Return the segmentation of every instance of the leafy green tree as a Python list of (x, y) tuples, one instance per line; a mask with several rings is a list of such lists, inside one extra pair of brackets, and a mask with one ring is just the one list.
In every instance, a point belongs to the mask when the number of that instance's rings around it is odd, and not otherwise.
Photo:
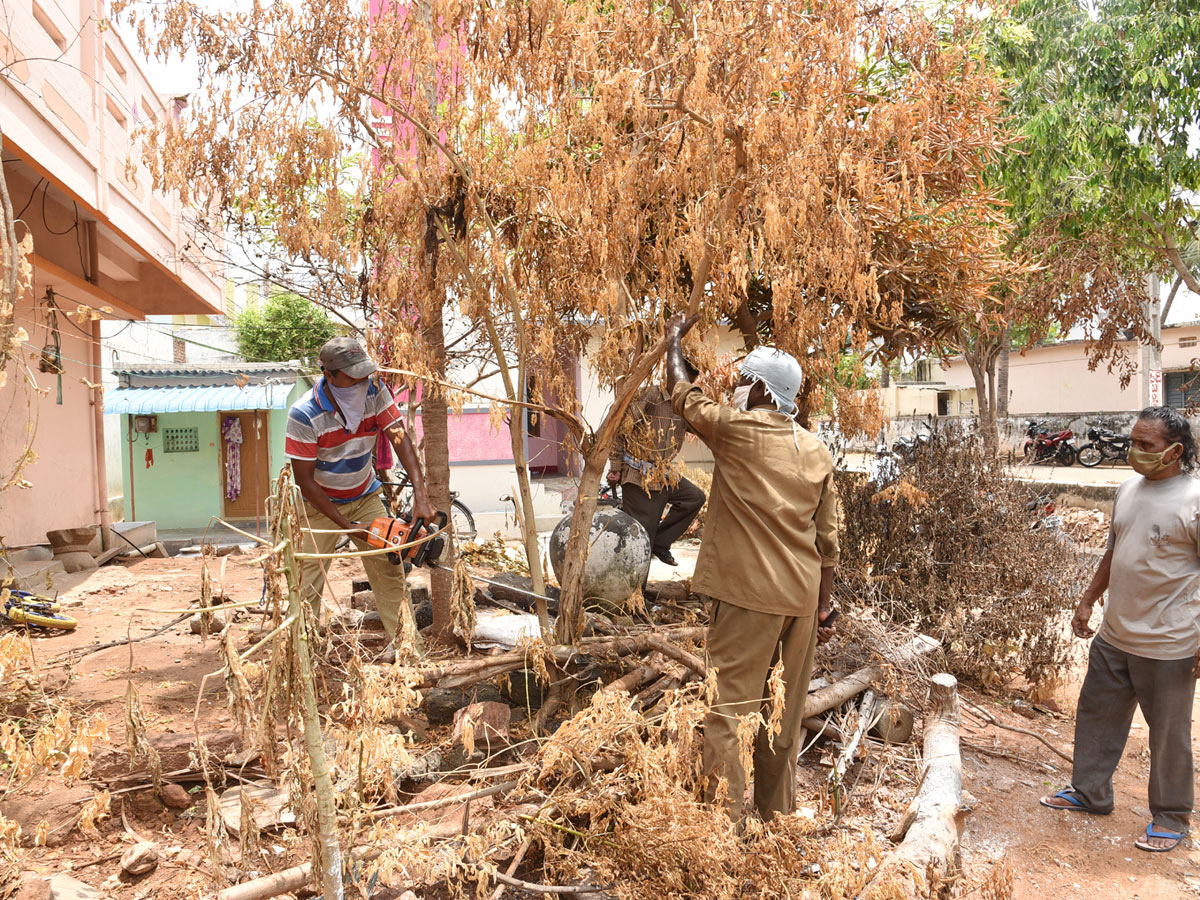
[(322, 309), (300, 295), (285, 292), (275, 294), (262, 303), (250, 305), (233, 317), (233, 325), (239, 353), (248, 361), (285, 361), (315, 356), (324, 343), (338, 334), (339, 328)]
[(1200, 157), (1192, 147), (1200, 102), (1200, 21), (1194, 0), (1019, 0), (1010, 18), (999, 26), (992, 59), (1010, 81), (1012, 119), (1023, 139), (1017, 154), (1010, 154), (1003, 164), (1003, 183), (1019, 232), (1033, 237), (1052, 223), (1058, 239), (1069, 240), (1097, 232), (1120, 242), (1123, 253), (1142, 257), (1147, 269), (1170, 270), (1193, 291), (1200, 291), (1200, 277), (1188, 264), (1183, 250), (1195, 237), (1197, 222), (1196, 188), (1200, 187)]

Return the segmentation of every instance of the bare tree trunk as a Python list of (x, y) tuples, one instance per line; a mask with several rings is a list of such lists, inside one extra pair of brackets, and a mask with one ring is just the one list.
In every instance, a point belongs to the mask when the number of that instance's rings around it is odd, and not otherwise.
[(1000, 338), (1000, 347), (996, 365), (997, 401), (997, 420), (1007, 418), (1008, 414), (1009, 392), (1009, 361), (1011, 345), (1011, 326), (1006, 326)]
[[(448, 436), (448, 408), (444, 392), (440, 387), (429, 390), (428, 385), (422, 401), (422, 415), (426, 486), (430, 501), (436, 509), (449, 512), (451, 508), (450, 474)], [(440, 639), (449, 640), (452, 633), (451, 589), (452, 583), (452, 561), (454, 557), (454, 536), (450, 535), (445, 567), (430, 569), (430, 584), (434, 634)], [(445, 380), (444, 328), (440, 315), (427, 326), (425, 335), (429, 347), (435, 350), (437, 362), (434, 370), (437, 378)]]
[(966, 352), (964, 357), (971, 371), (975, 385), (981, 434), (986, 448), (993, 452), (997, 449), (998, 443), (995, 401), (995, 384), (989, 382), (986, 360), (978, 356), (973, 352)]
[(572, 517), (562, 580), (556, 636), (558, 643), (573, 644), (582, 633), (584, 605), (583, 576), (587, 558), (592, 519), (597, 505), (599, 482), (612, 446), (629, 405), (657, 361), (666, 350), (665, 335), (650, 349), (636, 358), (628, 373), (617, 385), (613, 402), (591, 441), (583, 448), (584, 468), (580, 479), (577, 502)]

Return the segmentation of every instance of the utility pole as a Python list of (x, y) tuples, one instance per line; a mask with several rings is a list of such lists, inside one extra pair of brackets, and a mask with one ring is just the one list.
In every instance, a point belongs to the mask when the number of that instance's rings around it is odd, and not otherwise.
[(1165, 401), (1162, 370), (1161, 343), (1161, 298), (1160, 281), (1157, 274), (1150, 274), (1147, 280), (1148, 297), (1144, 305), (1146, 318), (1150, 328), (1152, 343), (1142, 345), (1142, 407), (1153, 405), (1163, 405)]

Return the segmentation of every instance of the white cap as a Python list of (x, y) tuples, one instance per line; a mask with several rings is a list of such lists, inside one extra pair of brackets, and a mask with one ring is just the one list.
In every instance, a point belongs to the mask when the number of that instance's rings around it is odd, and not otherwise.
[(760, 346), (751, 351), (741, 363), (740, 374), (749, 376), (763, 382), (779, 411), (792, 417), (796, 411), (795, 398), (802, 383), (802, 370), (797, 360), (788, 353), (770, 347)]

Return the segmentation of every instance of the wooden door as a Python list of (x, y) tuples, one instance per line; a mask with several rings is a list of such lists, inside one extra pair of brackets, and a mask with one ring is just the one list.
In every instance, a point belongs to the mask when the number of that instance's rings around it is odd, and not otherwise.
[[(218, 413), (218, 424), (223, 512), (225, 519), (259, 519), (265, 513), (265, 501), (270, 492), (268, 413), (262, 410)], [(229, 497), (230, 473), (228, 443), (225, 438), (224, 427), (229, 418), (236, 418), (241, 426), (242, 441), (240, 451), (240, 491), (235, 499)]]

